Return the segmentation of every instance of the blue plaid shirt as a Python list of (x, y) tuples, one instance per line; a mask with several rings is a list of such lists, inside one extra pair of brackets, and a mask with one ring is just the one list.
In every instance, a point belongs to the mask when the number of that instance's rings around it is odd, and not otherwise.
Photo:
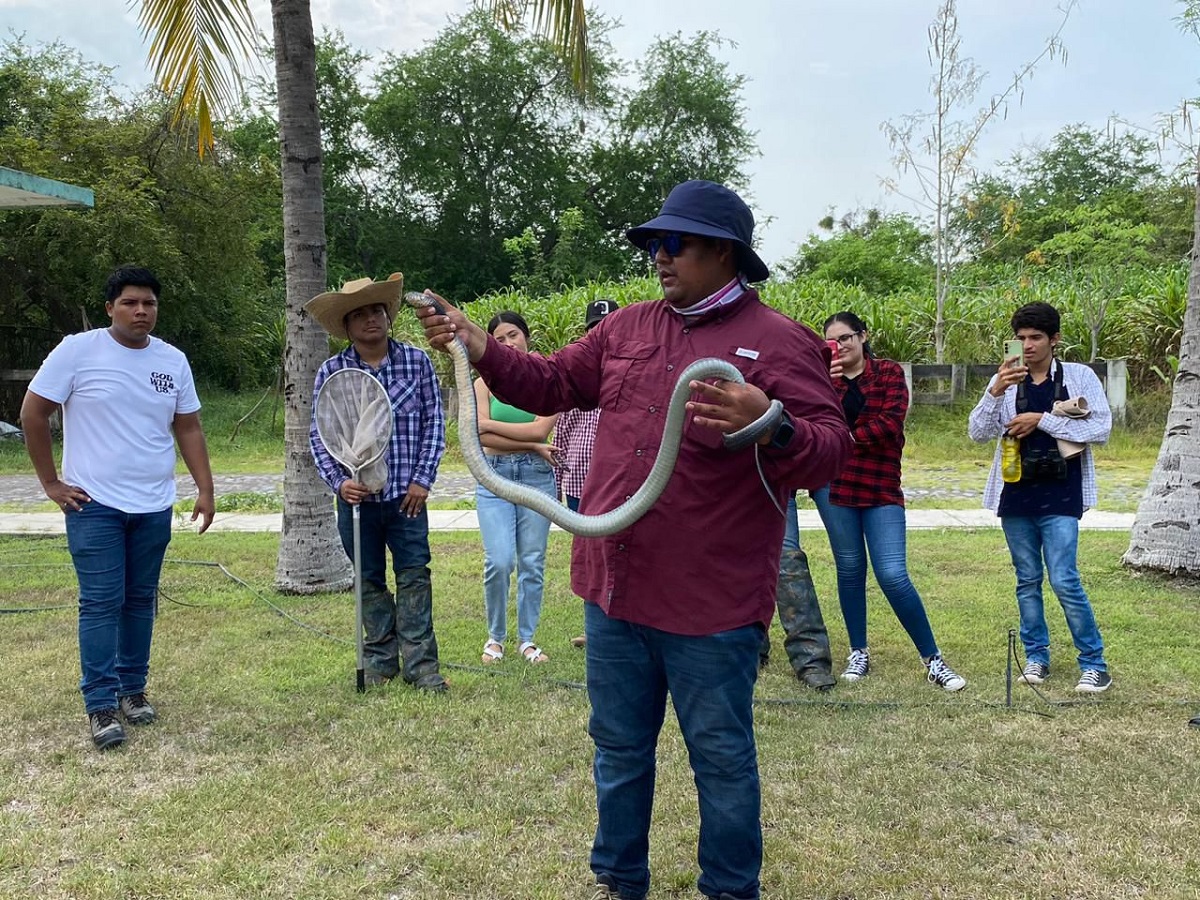
[(390, 397), (394, 420), (393, 430), (387, 455), (388, 482), (381, 496), (370, 499), (394, 500), (403, 497), (413, 482), (429, 490), (436, 479), (438, 466), (445, 449), (445, 427), (439, 387), (432, 364), (427, 355), (416, 348), (389, 338), (387, 357), (377, 371), (364, 362), (352, 345), (322, 364), (316, 376), (313, 399), (314, 417), (310, 426), (310, 448), (320, 475), (336, 494), (349, 475), (329, 454), (318, 435), (315, 416), (316, 396), (324, 382), (333, 372), (346, 368), (358, 368), (368, 371), (380, 381)]

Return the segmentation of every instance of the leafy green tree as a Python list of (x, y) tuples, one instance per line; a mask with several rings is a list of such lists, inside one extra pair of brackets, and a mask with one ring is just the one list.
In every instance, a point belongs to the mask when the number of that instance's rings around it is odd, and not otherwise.
[[(403, 270), (412, 285), (436, 284), (455, 297), (469, 298), (514, 283), (540, 294), (595, 278), (621, 278), (645, 264), (621, 237), (629, 222), (654, 214), (669, 187), (688, 177), (708, 177), (741, 185), (740, 167), (752, 146), (739, 106), (741, 82), (715, 61), (716, 37), (664, 38), (652, 58), (666, 60), (642, 68), (640, 80), (625, 90), (614, 89), (612, 75), (623, 68), (606, 41), (607, 23), (598, 19), (592, 30), (592, 82), (586, 103), (571, 89), (563, 63), (540, 40), (505, 34), (486, 16), (478, 13), (454, 21), (425, 49), (388, 58), (372, 86), (362, 83), (367, 59), (334, 33), (316, 41), (323, 125), (325, 213), (331, 281), (369, 271)], [(615, 188), (625, 193), (609, 213), (597, 206)], [(684, 137), (660, 128), (664, 104)], [(274, 105), (273, 92), (260, 90), (255, 103), (264, 108)], [(238, 134), (260, 134), (258, 125), (239, 125)]]
[(575, 284), (603, 281), (611, 275), (611, 265), (603, 253), (595, 250), (605, 244), (607, 236), (598, 232), (595, 223), (587, 221), (579, 208), (565, 210), (555, 224), (556, 238), (549, 252), (543, 250), (542, 241), (532, 227), (527, 227), (518, 237), (505, 239), (502, 245), (512, 264), (512, 284), (514, 288), (536, 297), (544, 297)]
[(1046, 147), (1019, 152), (1001, 167), (1000, 174), (983, 177), (975, 182), (958, 225), (968, 237), (966, 245), (984, 261), (1071, 262), (1075, 266), (1148, 263), (1179, 259), (1184, 251), (1181, 239), (1190, 210), (1178, 198), (1178, 177), (1163, 171), (1155, 142), (1132, 132), (1102, 131), (1074, 124), (1061, 130)]
[(748, 128), (743, 91), (745, 79), (716, 57), (724, 41), (714, 32), (702, 31), (686, 38), (680, 33), (655, 39), (637, 65), (637, 85), (617, 99), (604, 130), (613, 137), (593, 144), (587, 164), (587, 181), (581, 206), (600, 234), (609, 235), (607, 249), (614, 274), (636, 270), (640, 261), (620, 236), (627, 226), (654, 216), (672, 187), (688, 179), (705, 179), (723, 183), (746, 194), (745, 164), (757, 153), (754, 133)]
[[(508, 283), (511, 265), (502, 241), (530, 227), (537, 233), (552, 233), (558, 216), (569, 204), (575, 154), (590, 112), (559, 56), (543, 41), (512, 36), (477, 11), (452, 22), (429, 45), (414, 54), (386, 56), (376, 77), (377, 94), (366, 106), (364, 121), (377, 150), (376, 169), (380, 193), (403, 224), (391, 242), (392, 268), (402, 268), (416, 284), (437, 284), (453, 297), (470, 298)], [(604, 97), (607, 65), (602, 54), (593, 56), (592, 97)]]
[(265, 284), (255, 245), (255, 222), (271, 202), (270, 186), (258, 172), (232, 159), (201, 161), (167, 129), (165, 102), (153, 93), (120, 100), (108, 69), (86, 63), (76, 52), (58, 43), (31, 50), (18, 41), (0, 47), (0, 158), (25, 171), (93, 188), (96, 208), (89, 210), (36, 209), (0, 214), (0, 318), (7, 325), (47, 329), (49, 337), (105, 322), (100, 282), (116, 265), (135, 262), (155, 268), (164, 284), (164, 312), (157, 332), (189, 353), (198, 376), (232, 387), (258, 382), (265, 367), (254, 348), (249, 333), (266, 302)]
[(819, 224), (829, 237), (811, 234), (792, 258), (780, 266), (784, 274), (794, 277), (810, 277), (860, 286), (871, 295), (883, 295), (908, 290), (929, 290), (933, 285), (932, 237), (911, 217), (903, 215), (883, 215), (875, 208), (860, 214), (849, 214), (836, 221), (831, 214)]

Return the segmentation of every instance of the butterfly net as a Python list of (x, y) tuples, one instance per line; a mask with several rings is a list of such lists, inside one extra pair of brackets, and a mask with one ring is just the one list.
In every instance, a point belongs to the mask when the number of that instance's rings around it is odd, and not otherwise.
[(351, 477), (373, 493), (382, 491), (388, 480), (386, 453), (391, 438), (393, 419), (389, 397), (381, 383), (369, 373), (361, 369), (342, 369), (335, 372), (322, 384), (317, 396), (315, 413), (318, 435), (330, 455), (347, 470)]

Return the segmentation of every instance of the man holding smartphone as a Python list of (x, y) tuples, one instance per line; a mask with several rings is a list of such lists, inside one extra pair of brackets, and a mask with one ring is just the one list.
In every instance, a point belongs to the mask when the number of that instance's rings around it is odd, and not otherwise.
[[(1006, 435), (1020, 440), (1021, 474), (1018, 481), (1006, 482), (1001, 477), (1001, 449), (999, 440), (984, 495), (984, 506), (995, 511), (1000, 518), (1017, 577), (1016, 593), (1020, 617), (1020, 633), (1027, 659), (1020, 681), (1041, 685), (1050, 675), (1049, 635), (1044, 612), (1042, 586), (1045, 570), (1063, 610), (1076, 648), (1081, 675), (1074, 689), (1082, 693), (1101, 693), (1111, 686), (1102, 640), (1088, 596), (1082, 587), (1077, 566), (1078, 523), (1084, 511), (1097, 502), (1094, 462), (1089, 444), (1106, 442), (1111, 430), (1111, 415), (1101, 382), (1088, 366), (1056, 360), (1053, 353), (1060, 340), (1060, 315), (1052, 305), (1038, 302), (1019, 307), (1010, 321), (1018, 343), (1006, 342), (1004, 361), (970, 416), (968, 429), (971, 439), (981, 442)], [(1059, 440), (1085, 445), (1082, 453), (1065, 458), (1059, 447)], [(1061, 403), (1088, 412), (1082, 417), (1053, 414)]]

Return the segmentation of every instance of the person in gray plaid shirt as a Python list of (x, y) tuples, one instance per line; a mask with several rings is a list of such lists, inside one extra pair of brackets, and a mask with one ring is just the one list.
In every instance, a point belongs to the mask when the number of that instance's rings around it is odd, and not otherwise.
[[(578, 511), (599, 424), (601, 410), (597, 408), (592, 410), (572, 409), (561, 414), (555, 428), (554, 441), (565, 459), (564, 465), (555, 468), (555, 476), (560, 496), (571, 510)], [(618, 308), (618, 304), (612, 299), (599, 299), (588, 303), (585, 313), (585, 331), (590, 331), (606, 316)], [(586, 647), (586, 638), (582, 633), (572, 638), (570, 642), (576, 648)]]

